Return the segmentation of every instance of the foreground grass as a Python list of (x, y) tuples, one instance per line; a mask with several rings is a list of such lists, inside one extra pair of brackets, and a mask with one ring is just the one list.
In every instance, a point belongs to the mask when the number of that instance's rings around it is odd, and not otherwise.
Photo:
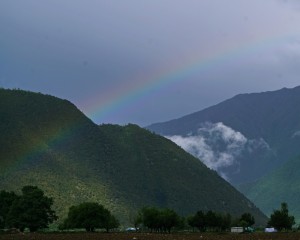
[(233, 234), (229, 233), (219, 234), (212, 234), (204, 233), (206, 234), (197, 233), (175, 234), (162, 234), (140, 233), (108, 233), (110, 234), (102, 233), (50, 233), (46, 234), (36, 233), (31, 234), (27, 233), (27, 234), (0, 234), (0, 240), (84, 240), (149, 240), (287, 240), (300, 240), (300, 233), (264, 233), (242, 234)]

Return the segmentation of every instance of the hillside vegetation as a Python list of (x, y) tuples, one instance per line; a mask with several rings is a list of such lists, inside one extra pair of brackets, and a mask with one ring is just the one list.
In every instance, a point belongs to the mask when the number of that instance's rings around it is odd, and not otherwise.
[(299, 222), (300, 220), (300, 208), (299, 204), (300, 194), (300, 177), (299, 173), (300, 165), (300, 158), (299, 156), (290, 160), (281, 167), (273, 172), (265, 176), (261, 179), (252, 184), (246, 185), (241, 185), (240, 190), (248, 194), (248, 195), (253, 201), (258, 202), (268, 215), (274, 210), (274, 206), (279, 206), (281, 202), (288, 201), (289, 207), (293, 211), (291, 211), (296, 217), (296, 221)]
[[(197, 151), (204, 152), (208, 149), (221, 154), (215, 154), (213, 160), (222, 164), (222, 153), (229, 157), (224, 161), (224, 165), (219, 164), (218, 172), (223, 173), (232, 184), (236, 186), (268, 215), (282, 202), (287, 202), (292, 213), (300, 220), (300, 209), (297, 201), (299, 197), (299, 172), (300, 138), (300, 86), (290, 89), (285, 88), (280, 90), (260, 93), (242, 94), (203, 110), (168, 122), (154, 124), (146, 128), (166, 136), (180, 136), (184, 140), (196, 136), (207, 144), (203, 146), (199, 145)], [(224, 129), (216, 128), (220, 125)], [(240, 138), (234, 139), (234, 135)], [(194, 154), (193, 149), (189, 152)], [(228, 159), (230, 164), (226, 165)]]
[(98, 126), (85, 116), (70, 102), (46, 95), (17, 90), (8, 90), (0, 89), (0, 113), (1, 117), (0, 126), (1, 135), (0, 140), (0, 189), (17, 191), (25, 185), (36, 185), (45, 191), (48, 196), (53, 197), (56, 210), (61, 220), (65, 216), (69, 207), (85, 201), (99, 202), (109, 209), (120, 219), (122, 224), (129, 224), (138, 209), (144, 206), (170, 207), (183, 215), (191, 214), (198, 210), (210, 210), (228, 212), (237, 216), (245, 212), (249, 212), (255, 216), (257, 223), (264, 223), (267, 219), (252, 203), (225, 181), (215, 172), (210, 170), (197, 159), (184, 151), (171, 141), (150, 132), (135, 125), (120, 126), (114, 125), (104, 125)]

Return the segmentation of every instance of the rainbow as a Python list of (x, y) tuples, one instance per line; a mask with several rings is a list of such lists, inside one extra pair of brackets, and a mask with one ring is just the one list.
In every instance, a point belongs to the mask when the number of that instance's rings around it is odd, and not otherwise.
[(4, 176), (12, 172), (13, 172), (21, 167), (22, 169), (22, 164), (30, 162), (32, 160), (36, 161), (37, 157), (41, 154), (44, 154), (49, 149), (51, 149), (51, 146), (58, 146), (64, 143), (64, 141), (68, 139), (73, 133), (81, 129), (81, 124), (77, 121), (73, 121), (66, 127), (60, 130), (54, 129), (53, 130), (49, 129), (45, 129), (47, 132), (47, 140), (43, 139), (39, 136), (33, 136), (27, 141), (31, 141), (31, 147), (20, 153), (14, 158), (12, 165), (11, 161), (8, 166), (4, 168), (0, 171)]
[(133, 80), (117, 86), (104, 94), (102, 93), (88, 99), (82, 104), (84, 111), (89, 117), (95, 121), (95, 119), (102, 121), (111, 114), (124, 110), (131, 104), (136, 103), (152, 95), (153, 93), (161, 91), (169, 86), (178, 82), (182, 82), (187, 80), (189, 76), (198, 72), (208, 70), (239, 57), (243, 57), (245, 58), (254, 53), (262, 50), (267, 49), (282, 43), (289, 35), (280, 33), (282, 34), (274, 34), (270, 37), (258, 37), (254, 40), (240, 43), (239, 45), (235, 45), (223, 46), (216, 50), (212, 50), (209, 54), (204, 55), (200, 53), (196, 53), (195, 56), (191, 57), (182, 64), (173, 66), (166, 69), (159, 70), (155, 73), (148, 76), (138, 76)]
[[(137, 76), (134, 80), (119, 86), (111, 91), (97, 95), (88, 99), (81, 104), (84, 108), (87, 115), (93, 119), (100, 119), (100, 121), (106, 117), (127, 107), (132, 104), (150, 96), (156, 92), (162, 91), (171, 85), (176, 83), (185, 81), (190, 75), (197, 73), (200, 71), (207, 70), (214, 68), (223, 63), (233, 60), (238, 57), (246, 57), (251, 54), (282, 43), (288, 35), (278, 34), (268, 38), (257, 38), (256, 40), (245, 42), (236, 46), (224, 46), (205, 55), (198, 53), (191, 57), (182, 64), (172, 64), (167, 68), (161, 69), (154, 73), (147, 76)], [(33, 148), (22, 154), (24, 155), (18, 157), (15, 164), (11, 166), (9, 171), (20, 165), (19, 163), (35, 157), (41, 152), (46, 151), (49, 145), (58, 145), (63, 143), (66, 138), (80, 127), (80, 123), (73, 122), (65, 129), (57, 132), (53, 132), (46, 142), (36, 142)]]

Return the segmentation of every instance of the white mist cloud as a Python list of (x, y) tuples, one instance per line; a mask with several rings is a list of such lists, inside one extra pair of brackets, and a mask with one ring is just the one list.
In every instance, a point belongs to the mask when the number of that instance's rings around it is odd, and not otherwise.
[(233, 149), (240, 146), (240, 145), (244, 145), (247, 141), (247, 139), (244, 135), (239, 132), (235, 131), (231, 128), (227, 126), (220, 122), (218, 123), (212, 123), (206, 122), (208, 123), (204, 123), (202, 127), (198, 129), (198, 134), (202, 134), (204, 135), (208, 134), (213, 137), (210, 141), (222, 140), (226, 143), (227, 143), (229, 148)]
[(202, 127), (198, 129), (197, 135), (181, 136), (166, 136), (171, 140), (188, 152), (200, 159), (210, 168), (215, 170), (235, 164), (235, 159), (240, 153), (247, 141), (247, 138), (240, 133), (227, 126), (220, 122), (218, 123), (204, 123)]
[(260, 149), (268, 151), (272, 151), (272, 150), (269, 145), (263, 138), (258, 138), (260, 139), (254, 139), (248, 140), (246, 148), (249, 153), (251, 153), (255, 151), (256, 150)]
[(178, 145), (182, 147), (182, 148), (196, 157), (200, 158), (207, 166), (213, 169), (217, 169), (219, 164), (218, 165), (218, 161), (215, 160), (216, 158), (215, 154), (212, 149), (206, 142), (204, 137), (200, 136), (192, 136), (184, 137), (176, 135), (175, 136), (167, 137)]
[(165, 136), (188, 152), (201, 160), (208, 167), (217, 171), (224, 179), (228, 180), (224, 167), (235, 166), (238, 172), (240, 163), (239, 163), (237, 158), (241, 156), (243, 151), (247, 151), (249, 154), (257, 150), (257, 149), (270, 150), (268, 143), (263, 139), (248, 139), (241, 133), (227, 126), (221, 122), (215, 123), (206, 122), (198, 129), (196, 133), (190, 134), (186, 136), (181, 136), (177, 135), (173, 136)]

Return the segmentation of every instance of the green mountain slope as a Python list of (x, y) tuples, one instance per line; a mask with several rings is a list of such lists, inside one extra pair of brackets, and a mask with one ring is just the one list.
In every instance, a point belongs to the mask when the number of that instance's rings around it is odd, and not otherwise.
[(0, 188), (16, 190), (26, 184), (38, 185), (50, 195), (55, 198), (56, 208), (61, 215), (65, 215), (69, 206), (81, 201), (93, 200), (101, 202), (116, 211), (123, 212), (128, 208), (122, 207), (122, 203), (115, 200), (114, 187), (105, 177), (102, 173), (108, 159), (105, 152), (108, 143), (95, 124), (87, 118), (70, 102), (49, 96), (22, 91), (2, 90), (0, 92), (1, 137), (0, 142), (1, 147), (0, 156)]
[[(114, 166), (115, 172), (122, 172), (122, 175), (114, 176), (115, 184), (126, 190), (126, 195), (133, 199), (139, 199), (138, 206), (149, 205), (156, 205), (162, 207), (166, 206), (175, 209), (180, 213), (184, 215), (194, 212), (198, 208), (205, 210), (214, 209), (220, 211), (228, 211), (237, 216), (241, 210), (245, 211), (250, 208), (255, 209), (253, 205), (237, 192), (215, 172), (210, 170), (200, 162), (169, 140), (152, 133), (135, 125), (129, 125), (125, 127), (110, 125), (105, 125), (100, 128), (106, 135), (117, 143), (117, 149), (122, 149), (115, 156), (116, 163)], [(235, 201), (239, 198), (241, 202)], [(259, 217), (256, 212), (256, 216)]]
[(97, 126), (68, 101), (40, 94), (22, 91), (0, 89), (0, 147), (0, 189), (11, 190), (19, 190), (22, 186), (27, 184), (36, 185), (45, 190), (46, 194), (53, 197), (55, 202), (55, 207), (60, 217), (64, 217), (69, 206), (85, 201), (97, 201), (108, 207), (120, 219), (123, 224), (128, 224), (134, 213), (140, 208), (147, 205), (172, 208), (184, 215), (193, 213), (200, 209), (206, 210), (227, 211), (235, 215), (250, 211), (256, 218), (259, 223), (265, 222), (266, 218), (252, 203), (214, 172), (169, 140), (132, 124), (124, 127), (113, 125), (105, 125)]
[(300, 207), (299, 203), (300, 195), (300, 176), (299, 172), (300, 166), (300, 157), (297, 157), (291, 160), (290, 160), (281, 167), (280, 168), (265, 176), (256, 182), (249, 185), (241, 185), (240, 188), (241, 191), (246, 193), (255, 203), (269, 215), (273, 210), (278, 208), (282, 202), (287, 202), (290, 210), (291, 214), (295, 216), (298, 223), (300, 222)]

